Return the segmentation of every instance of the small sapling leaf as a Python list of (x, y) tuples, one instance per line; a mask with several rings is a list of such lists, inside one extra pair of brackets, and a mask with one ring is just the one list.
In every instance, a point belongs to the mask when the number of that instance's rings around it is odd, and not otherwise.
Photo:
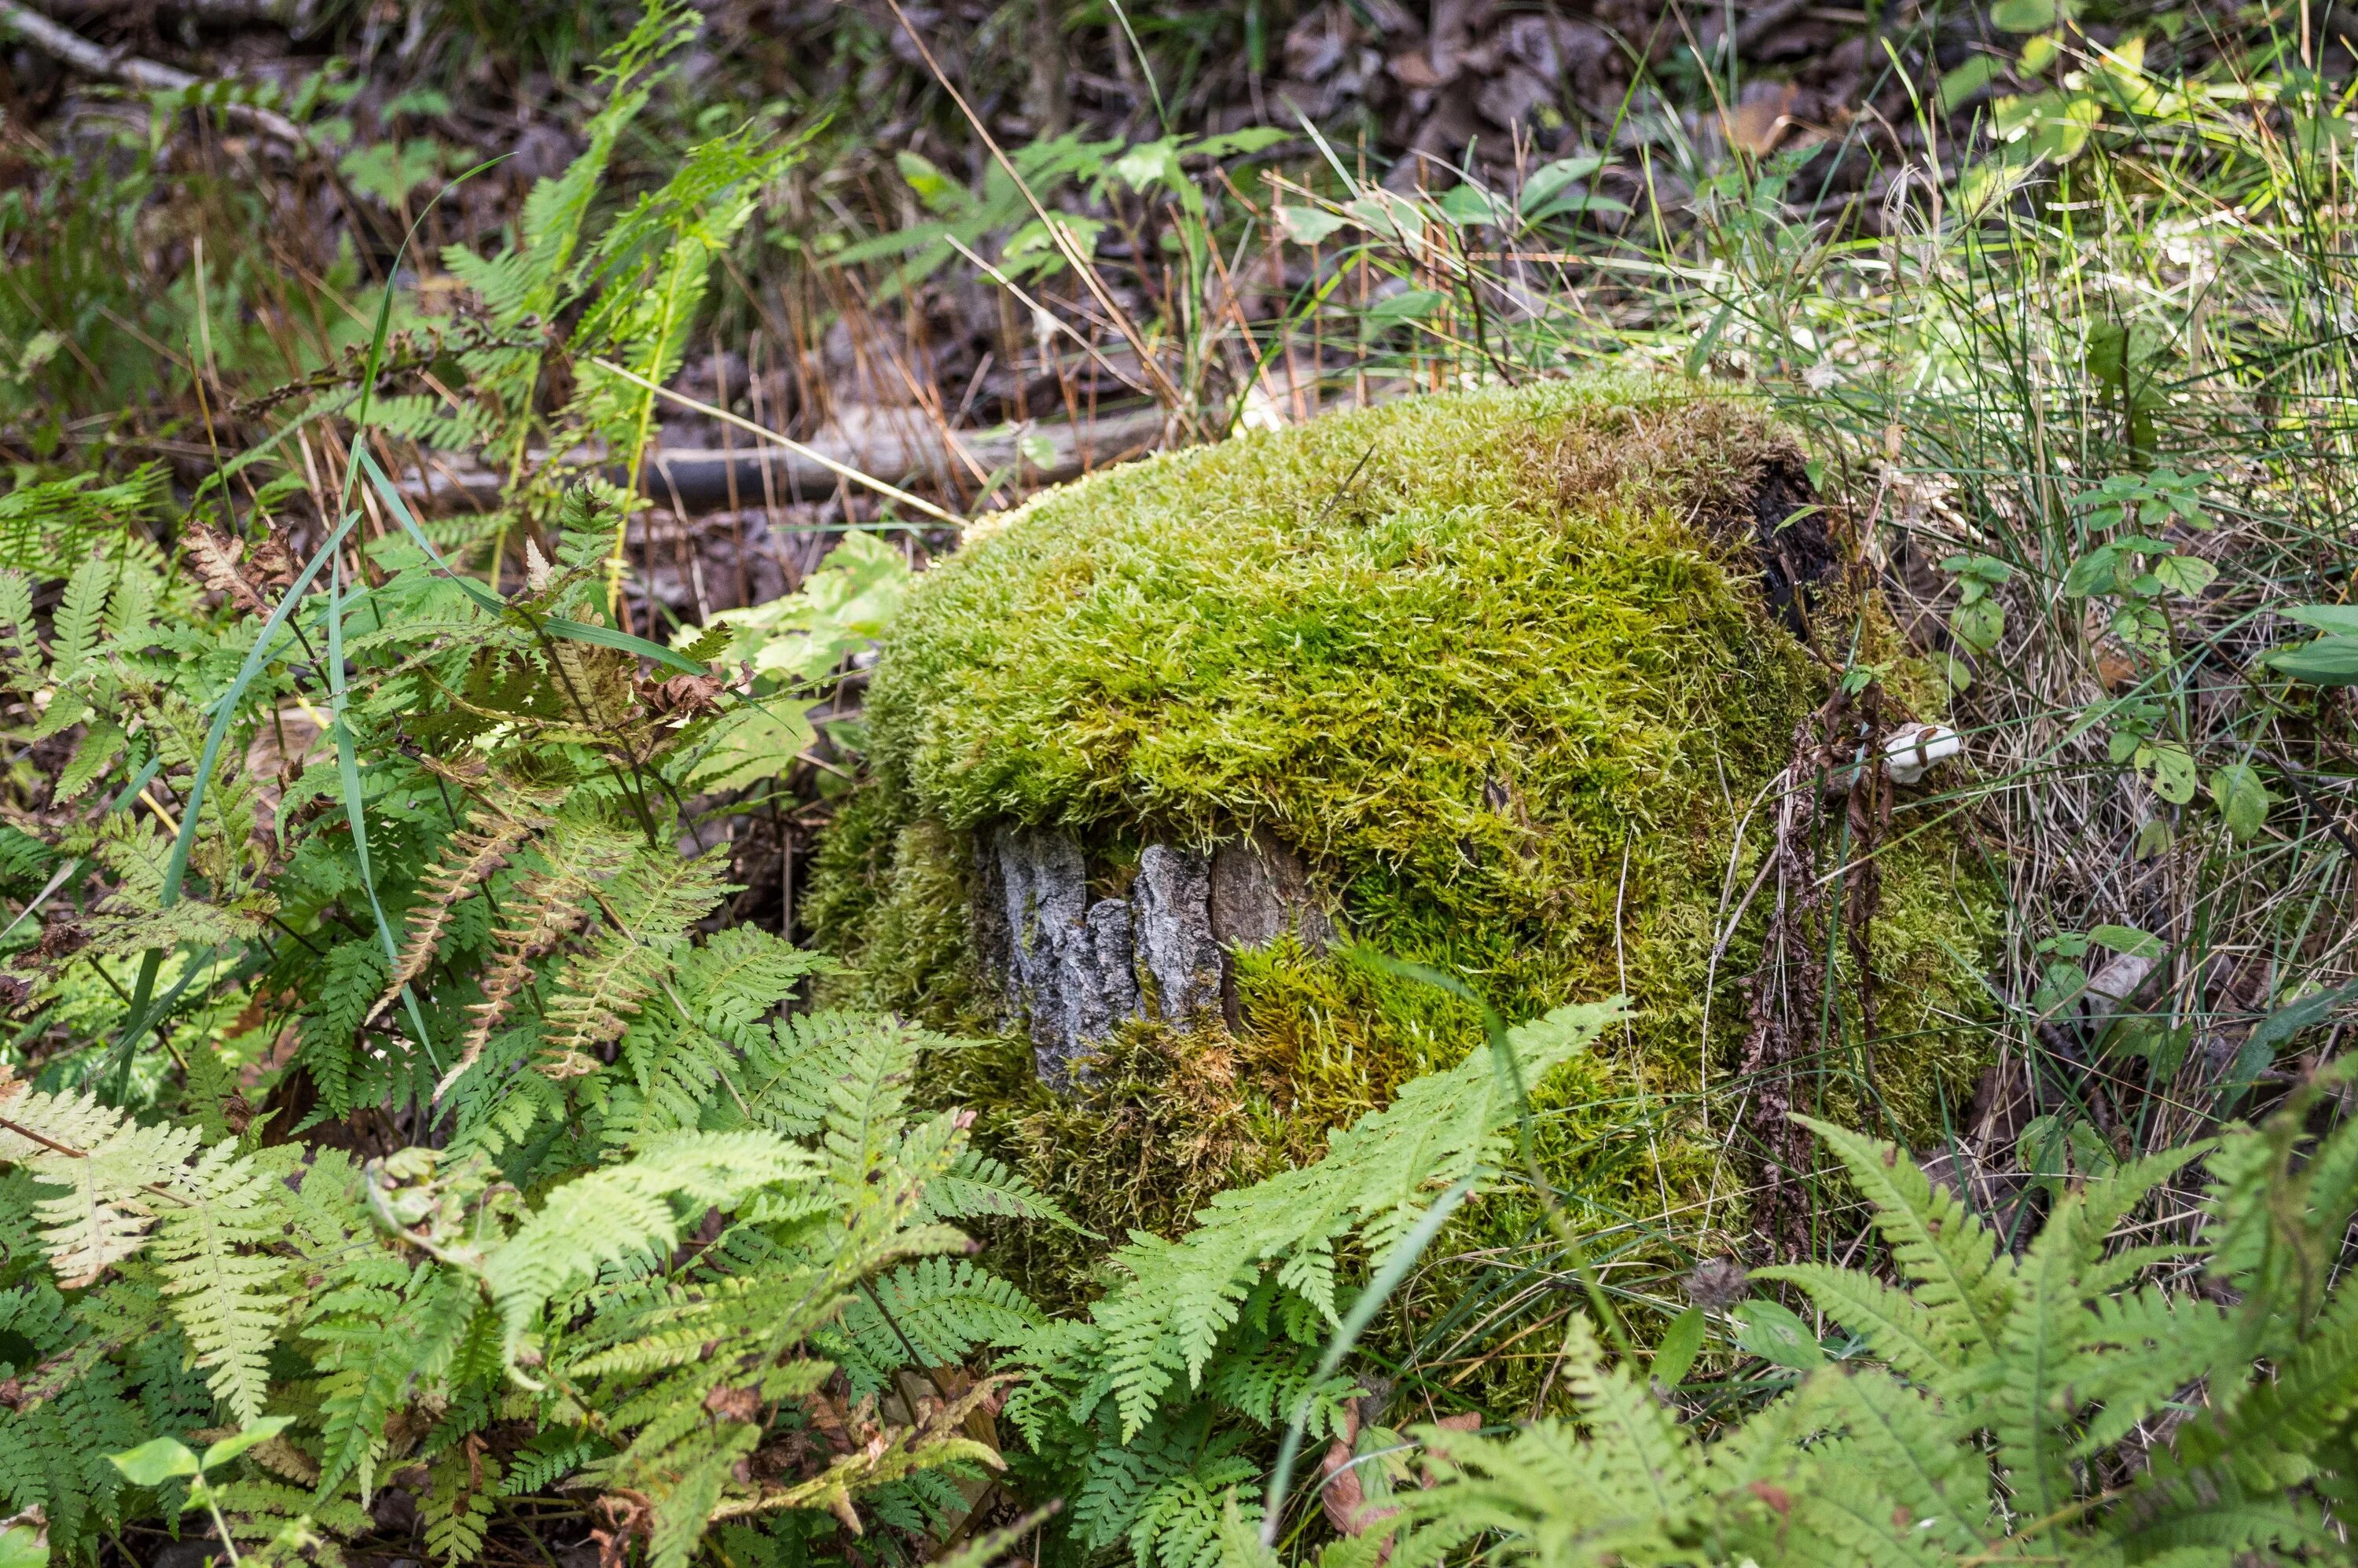
[(2196, 791), (2198, 777), (2195, 762), (2183, 746), (2172, 741), (2155, 741), (2147, 749), (2150, 752), (2149, 764), (2156, 791), (2163, 799), (2174, 805), (2183, 805), (2191, 800)]
[(1806, 1372), (1824, 1364), (1826, 1358), (1819, 1341), (1797, 1314), (1774, 1301), (1752, 1300), (1742, 1305), (1743, 1324), (1738, 1342), (1745, 1350), (1773, 1364)]
[(2215, 770), (2210, 778), (2209, 788), (2225, 827), (2237, 841), (2245, 842), (2255, 837), (2264, 827), (2273, 798), (2255, 769), (2244, 763), (2233, 763)]
[(2210, 563), (2198, 557), (2171, 555), (2156, 561), (2151, 573), (2167, 589), (2187, 598), (2197, 598), (2217, 579), (2218, 569)]
[(210, 1445), (201, 1458), (201, 1467), (207, 1471), (228, 1462), (274, 1437), (294, 1423), (295, 1417), (283, 1415), (264, 1418), (252, 1423), (240, 1432)]
[(2158, 937), (2136, 927), (2124, 925), (2104, 924), (2095, 926), (2088, 935), (2089, 942), (2115, 952), (2136, 957), (2158, 958), (2162, 951), (2162, 945)]
[(2004, 607), (1995, 600), (1985, 598), (1960, 605), (1951, 617), (1952, 630), (1960, 641), (1977, 653), (1985, 653), (1996, 647), (2005, 631)]
[(153, 1487), (173, 1478), (198, 1476), (201, 1467), (197, 1454), (175, 1438), (158, 1437), (126, 1452), (108, 1456), (116, 1468), (135, 1486)]
[(1676, 1388), (1690, 1371), (1702, 1346), (1706, 1325), (1705, 1314), (1700, 1305), (1690, 1305), (1672, 1322), (1655, 1354), (1651, 1374), (1667, 1387)]

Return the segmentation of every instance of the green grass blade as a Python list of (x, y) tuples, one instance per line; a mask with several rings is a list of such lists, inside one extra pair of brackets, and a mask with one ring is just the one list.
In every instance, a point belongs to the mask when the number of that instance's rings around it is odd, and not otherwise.
[[(372, 457), (362, 452), (360, 459), (373, 486), (411, 537), (442, 573), (480, 606), (500, 616), (515, 607), (450, 566), (431, 543), (414, 518), (398, 492)], [(557, 617), (536, 619), (535, 625), (551, 634), (629, 653), (691, 675), (708, 675), (708, 667), (659, 643), (611, 628)]]
[[(379, 941), (389, 965), (398, 964), (398, 946), (381, 903), (373, 874), (355, 745), (347, 719), (348, 686), (342, 651), (341, 561), (338, 561), (330, 577), (327, 635), (330, 693), (330, 732), (336, 748), (341, 792), (354, 845), (358, 871), (371, 907)], [(442, 1069), (411, 987), (405, 986), (402, 993), (406, 1014), (417, 1040), (438, 1077)]]

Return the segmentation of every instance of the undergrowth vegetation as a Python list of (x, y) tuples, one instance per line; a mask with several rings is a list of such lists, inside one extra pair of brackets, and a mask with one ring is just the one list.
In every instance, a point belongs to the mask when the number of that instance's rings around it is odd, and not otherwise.
[[(980, 529), (924, 580), (893, 628), (865, 710), (882, 832), (896, 836), (889, 864), (844, 871), (885, 890), (864, 921), (827, 935), (865, 976), (864, 996), (946, 1026), (987, 1022), (1000, 990), (968, 940), (922, 956), (893, 939), (917, 925), (962, 925), (995, 830), (1011, 822), (1068, 832), (1118, 880), (1152, 838), (1208, 845), (1260, 831), (1302, 850), (1355, 946), (1481, 980), (1490, 1004), (1522, 1017), (1576, 998), (1628, 994), (1636, 1016), (1595, 1072), (1547, 1097), (1567, 1184), (1595, 1214), (1619, 1217), (1704, 1197), (1715, 1173), (1686, 1124), (1613, 1126), (1655, 1096), (1691, 1103), (1746, 1013), (1738, 981), (1757, 968), (1768, 905), (1720, 930), (1724, 882), (1760, 873), (1763, 840), (1738, 832), (1782, 775), (1827, 687), (1812, 643), (1841, 640), (1930, 705), (1947, 693), (1903, 651), (1883, 613), (1830, 568), (1823, 528), (1810, 531), (1817, 574), (1789, 588), (1790, 627), (1761, 583), (1756, 498), (1802, 460), (1788, 437), (1734, 403), (1672, 382), (1475, 392), (1453, 400), (1415, 399), (1152, 460), (1054, 493)], [(1325, 1132), (1465, 1053), (1480, 1016), (1462, 1000), (1296, 935), (1235, 961), (1235, 1012), (1203, 1040), (1113, 1045), (1109, 1065), (1147, 1049), (1221, 1055), (1234, 1070), (1198, 1099), (1208, 1120), (1236, 1094), (1277, 1162), (1313, 1158)], [(1872, 989), (1841, 975), (1843, 1011), (1879, 1010), (1879, 1069), (1840, 1109), (1924, 1144), (1979, 1076), (1993, 881), (1979, 854), (1906, 802), (1892, 816), (1867, 958)], [(1130, 1184), (1126, 1149), (1066, 1130), (1032, 1173), (1087, 1224), (1120, 1225)], [(1065, 1123), (1068, 1110), (1018, 1103), (1007, 1114)]]
[[(1611, 123), (1401, 162), (1307, 114), (1217, 124), (1165, 69), (1263, 17), (1109, 16), (1138, 122), (1109, 138), (1042, 115), (957, 168), (929, 128), (880, 159), (860, 105), (736, 95), (683, 6), (470, 22), (580, 97), (569, 140), (506, 168), (409, 132), (450, 119), (440, 86), (383, 94), (350, 71), (84, 103), (53, 146), (9, 130), (0, 273), (0, 1560), (773, 1567), (920, 1563), (1368, 1568), (1527, 1557), (1556, 1563), (2233, 1563), (2346, 1560), (2358, 1416), (2348, 1027), (2358, 1008), (2358, 611), (2352, 608), (2352, 85), (2311, 13), (2005, 1), (1960, 34), (1915, 11), (1870, 23), (1915, 126), (1873, 114), (1754, 135), (1735, 53), (1706, 34), (1642, 50)], [(1087, 899), (1125, 898), (1150, 849), (1271, 832), (1306, 856), (1334, 925), (1226, 955), (1234, 994), (1118, 1027), (1054, 1079), (979, 951), (978, 842), (1006, 827), (1087, 836)], [(964, 115), (959, 59), (896, 10), (904, 46), (847, 21), (841, 48)], [(1029, 499), (1138, 446), (1184, 448)], [(404, 59), (451, 59), (420, 6)]]

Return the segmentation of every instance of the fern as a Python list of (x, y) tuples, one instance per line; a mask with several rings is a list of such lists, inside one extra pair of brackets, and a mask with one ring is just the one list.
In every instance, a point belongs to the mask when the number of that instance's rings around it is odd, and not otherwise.
[[(2308, 1300), (2306, 1277), (2274, 1258), (2329, 1256), (2348, 1223), (2343, 1179), (2358, 1131), (2346, 1122), (2319, 1143), (2304, 1129), (2321, 1086), (2303, 1090), (2265, 1130), (2234, 1129), (2223, 1141), (2201, 1235), (2184, 1248), (2119, 1248), (2113, 1239), (2124, 1220), (2206, 1145), (2129, 1163), (2065, 1194), (2019, 1259), (2004, 1256), (1893, 1146), (1817, 1127), (1869, 1202), (1910, 1288), (1896, 1289), (1861, 1273), (1815, 1265), (1763, 1270), (1755, 1277), (1795, 1284), (1905, 1375), (1870, 1365), (1821, 1365), (1765, 1407), (1704, 1439), (1606, 1358), (1583, 1320), (1572, 1320), (1562, 1363), (1576, 1417), (1538, 1422), (1504, 1439), (1419, 1428), (1423, 1487), (1393, 1491), (1386, 1518), (1325, 1552), (1326, 1568), (1435, 1564), (1483, 1539), (1497, 1557), (1623, 1568), (1703, 1561), (1865, 1568), (2032, 1560), (2072, 1563), (2220, 1563), (2345, 1551), (2320, 1499), (2349, 1497), (2358, 1424), (2358, 1295), (2336, 1289), (2306, 1319), (2280, 1309)], [(2234, 1308), (2136, 1281), (2139, 1269), (2188, 1252), (2255, 1286)], [(1268, 1565), (1239, 1512), (1217, 1534), (1225, 1563)], [(2150, 1419), (2173, 1400), (2195, 1411), (2156, 1443)], [(2266, 1374), (2236, 1357), (2255, 1333), (2277, 1348)]]
[(259, 1418), (265, 1391), (265, 1364), (280, 1320), (266, 1294), (281, 1268), (259, 1249), (281, 1228), (273, 1200), (278, 1190), (275, 1176), (227, 1141), (200, 1154), (197, 1129), (166, 1124), (141, 1126), (88, 1097), (59, 1098), (31, 1091), (11, 1076), (0, 1076), (0, 1159), (18, 1162), (40, 1183), (63, 1188), (62, 1195), (38, 1200), (34, 1210), (53, 1267), (67, 1288), (88, 1285), (148, 1244), (163, 1275), (163, 1288), (216, 1392), (244, 1422)]
[[(1124, 1281), (1090, 1309), (1099, 1334), (1087, 1367), (1043, 1350), (1029, 1358), (1058, 1380), (1088, 1384), (1101, 1374), (1110, 1385), (1124, 1440), (1141, 1432), (1182, 1374), (1192, 1389), (1264, 1269), (1330, 1320), (1335, 1319), (1333, 1248), (1347, 1237), (1358, 1236), (1379, 1269), (1439, 1194), (1455, 1183), (1498, 1168), (1520, 1105), (1489, 1052), (1477, 1052), (1459, 1067), (1409, 1083), (1390, 1106), (1335, 1134), (1327, 1155), (1317, 1163), (1220, 1196), (1199, 1217), (1197, 1227), (1177, 1243), (1137, 1236), (1111, 1260)], [(1619, 1011), (1610, 1004), (1565, 1008), (1506, 1033), (1521, 1081), (1529, 1084), (1583, 1049)]]
[(384, 990), (371, 1010), (371, 1018), (382, 1013), (405, 987), (420, 977), (435, 957), (457, 904), (507, 863), (508, 857), (532, 831), (531, 824), (504, 815), (490, 819), (480, 810), (470, 817), (470, 826), (453, 834), (443, 858), (427, 872), (421, 888), (421, 907), (413, 913), (408, 934)]
[(162, 1215), (153, 1249), (166, 1280), (163, 1288), (202, 1365), (210, 1369), (209, 1384), (243, 1425), (260, 1420), (267, 1392), (267, 1359), (279, 1326), (281, 1307), (273, 1290), (284, 1265), (265, 1249), (284, 1229), (275, 1199), (283, 1191), (277, 1174), (225, 1142), (206, 1152), (191, 1169), (175, 1173), (174, 1189), (184, 1201)]
[(897, 1347), (905, 1345), (923, 1367), (952, 1367), (965, 1362), (980, 1347), (1010, 1344), (1040, 1323), (1039, 1314), (1013, 1285), (983, 1272), (968, 1259), (927, 1258), (879, 1277), (865, 1295), (854, 1298), (845, 1308), (850, 1334), (885, 1365), (898, 1364)]
[(709, 856), (631, 866), (602, 892), (598, 904), (610, 924), (586, 951), (569, 959), (557, 978), (553, 994), (544, 1009), (544, 1038), (559, 1060), (585, 1056), (620, 1037), (628, 1024), (628, 1015), (658, 985), (685, 943), (680, 932), (710, 911), (723, 892), (719, 868)]
[(1857, 1134), (1806, 1119), (1801, 1122), (1834, 1150), (1875, 1209), (1875, 1222), (1899, 1267), (1917, 1286), (1912, 1295), (1947, 1338), (1981, 1353), (1994, 1350), (2014, 1302), (2011, 1263), (1999, 1258), (1995, 1235), (1949, 1188), (1934, 1186), (1913, 1163), (1902, 1161), (1889, 1145), (1875, 1145)]
[(684, 1225), (679, 1201), (729, 1208), (762, 1186), (808, 1179), (815, 1175), (807, 1155), (772, 1135), (746, 1132), (682, 1135), (624, 1165), (585, 1175), (557, 1189), (537, 1215), (485, 1258), (481, 1270), (512, 1350), (520, 1340), (529, 1321), (549, 1300), (590, 1277), (602, 1265), (650, 1249), (676, 1246)]

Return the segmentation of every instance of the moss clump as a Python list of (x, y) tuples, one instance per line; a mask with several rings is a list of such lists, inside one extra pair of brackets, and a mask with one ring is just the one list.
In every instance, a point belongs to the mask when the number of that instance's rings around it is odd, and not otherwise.
[[(1703, 999), (1737, 820), (1788, 759), (1796, 726), (1824, 697), (1823, 667), (1764, 600), (1759, 535), (1789, 517), (1801, 465), (1790, 438), (1743, 405), (1682, 385), (1557, 385), (1411, 401), (1152, 460), (1040, 497), (924, 578), (880, 665), (869, 708), (879, 781), (850, 866), (891, 837), (896, 854), (869, 873), (875, 903), (837, 931), (870, 999), (971, 1025), (983, 995), (957, 932), (977, 833), (1011, 822), (1067, 830), (1112, 866), (1147, 837), (1201, 846), (1261, 829), (1302, 851), (1359, 946), (1460, 974), (1509, 1015), (1627, 990), (1640, 1011), (1613, 1064), (1632, 1103), (1689, 1094), (1702, 1077)], [(1264, 1132), (1295, 1154), (1415, 1074), (1457, 1059), (1479, 1033), (1472, 1007), (1418, 982), (1284, 943), (1235, 961), (1234, 1073)], [(1879, 1096), (1903, 1130), (1924, 1132), (1974, 1058), (1973, 961), (1988, 937), (1977, 880), (1947, 865), (1948, 840), (1930, 836), (1888, 861), (1883, 901), (1907, 923), (1878, 946)], [(1712, 1050), (1724, 1071), (1742, 1033), (1743, 935), (1718, 964)], [(1814, 611), (1840, 644), (1888, 633), (1828, 583)], [(1818, 521), (1775, 536), (1768, 579), (1784, 586)], [(1757, 860), (1765, 838), (1757, 823), (1738, 860)]]

